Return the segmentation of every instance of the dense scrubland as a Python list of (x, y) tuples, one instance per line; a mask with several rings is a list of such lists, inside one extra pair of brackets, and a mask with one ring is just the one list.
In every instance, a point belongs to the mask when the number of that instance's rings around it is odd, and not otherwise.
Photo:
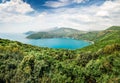
[(78, 36), (78, 39), (82, 39), (92, 41), (95, 43), (91, 45), (81, 49), (72, 50), (60, 49), (55, 49), (39, 47), (21, 43), (16, 41), (12, 41), (5, 39), (0, 39), (0, 83), (120, 83), (120, 27), (118, 26), (113, 26), (106, 30), (97, 32), (90, 32), (82, 34)]

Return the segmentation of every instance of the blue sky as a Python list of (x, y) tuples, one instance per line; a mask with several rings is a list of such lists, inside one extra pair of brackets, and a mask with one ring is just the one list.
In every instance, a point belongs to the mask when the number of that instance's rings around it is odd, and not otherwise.
[[(104, 3), (106, 0), (84, 0), (84, 2), (80, 2), (83, 0), (23, 0), (23, 2), (25, 2), (30, 5), (33, 9), (37, 11), (41, 11), (42, 9), (42, 11), (47, 10), (49, 11), (49, 9), (64, 8), (68, 8), (80, 6), (85, 6), (98, 5), (98, 6)], [(55, 7), (51, 6), (55, 3), (61, 3), (61, 4), (57, 6), (59, 7)], [(9, 0), (0, 0), (0, 3), (4, 2), (4, 3), (8, 1), (11, 1)], [(65, 3), (67, 4), (64, 4)], [(65, 5), (62, 5), (63, 4)]]
[[(105, 0), (87, 0), (83, 3), (84, 2), (80, 3), (81, 0), (76, 0), (76, 2), (72, 2), (72, 0), (63, 0), (59, 1), (60, 0), (24, 0), (24, 2), (26, 2), (31, 5), (31, 7), (35, 9), (36, 10), (38, 10), (43, 9), (41, 10), (47, 9), (51, 9), (65, 7), (69, 7), (67, 8), (71, 7), (82, 6), (87, 6), (95, 4), (100, 5), (103, 3), (104, 3)], [(63, 1), (64, 4), (65, 2), (65, 1), (69, 3), (62, 5), (57, 6), (59, 7), (54, 7), (50, 6), (51, 4), (59, 2), (58, 3), (60, 3), (61, 2), (62, 4), (62, 1)], [(75, 0), (73, 0), (73, 1), (74, 1)], [(96, 4), (96, 2), (97, 2), (97, 3)]]
[(0, 0), (0, 32), (25, 32), (30, 30), (37, 31), (41, 31), (50, 29), (56, 27), (68, 27), (81, 30), (87, 30), (85, 31), (92, 30), (102, 30), (107, 28), (108, 27), (115, 25), (119, 26), (120, 24), (119, 19), (120, 21), (120, 0)]

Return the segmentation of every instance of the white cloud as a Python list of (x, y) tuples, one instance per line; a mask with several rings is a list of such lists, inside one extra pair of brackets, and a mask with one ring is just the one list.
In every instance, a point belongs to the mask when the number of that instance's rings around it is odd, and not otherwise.
[(115, 1), (117, 2), (107, 1), (102, 5), (102, 6), (98, 8), (99, 10), (96, 15), (101, 16), (109, 16), (113, 13), (119, 13), (120, 9), (120, 3), (119, 5), (120, 1), (120, 0)]
[(64, 6), (69, 3), (66, 2), (64, 3), (60, 1), (49, 1), (45, 3), (44, 6), (52, 7), (55, 8)]
[(109, 13), (106, 11), (103, 10), (96, 13), (98, 14), (95, 15), (100, 16), (109, 16)]
[(90, 1), (88, 0), (73, 0), (73, 2), (78, 3), (83, 3), (87, 1)]
[[(10, 2), (2, 3), (0, 5), (0, 22), (25, 22), (30, 20), (32, 18), (30, 16), (26, 15), (27, 13), (35, 11), (30, 7), (30, 4), (29, 6), (26, 2), (25, 4), (22, 0), (11, 0)], [(6, 0), (2, 1), (4, 2)]]
[(8, 13), (17, 13), (24, 14), (30, 12), (34, 11), (33, 10), (30, 6), (30, 4), (29, 6), (26, 2), (25, 4), (22, 0), (12, 0), (9, 2), (5, 2), (7, 3), (0, 4), (0, 11), (4, 11)]
[(67, 6), (74, 3), (80, 3), (88, 1), (89, 0), (60, 0), (58, 1), (48, 1), (43, 5), (46, 6), (56, 8), (60, 7)]
[[(52, 13), (47, 12), (37, 13), (35, 17), (27, 15), (25, 13), (33, 11), (33, 9), (27, 4), (22, 2), (20, 5), (26, 4), (25, 10), (20, 10), (18, 7), (19, 4), (17, 5), (12, 5), (16, 3), (16, 2), (12, 1), (13, 4), (8, 4), (7, 2), (3, 4), (0, 4), (0, 25), (0, 32), (19, 32), (31, 30), (37, 30), (35, 31), (41, 30), (45, 30), (54, 27), (69, 27), (81, 30), (101, 30), (113, 25), (120, 25), (120, 0), (115, 0), (117, 1), (107, 1), (103, 4), (100, 6), (93, 5), (88, 7), (84, 7), (70, 8), (65, 8), (55, 9), (51, 12), (54, 12)], [(61, 2), (65, 0), (60, 0)], [(15, 7), (15, 12), (13, 11), (14, 9)], [(66, 2), (68, 1), (70, 0), (66, 0)], [(3, 6), (1, 6), (1, 5), (5, 5)], [(12, 9), (9, 9), (10, 8)], [(18, 13), (15, 13), (16, 12)]]

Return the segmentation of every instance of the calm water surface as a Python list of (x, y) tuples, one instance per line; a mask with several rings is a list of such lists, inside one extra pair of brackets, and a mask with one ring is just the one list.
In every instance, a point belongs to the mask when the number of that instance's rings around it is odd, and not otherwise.
[(57, 48), (71, 49), (75, 49), (82, 48), (91, 44), (92, 43), (87, 42), (83, 40), (68, 39), (64, 38), (56, 38), (42, 39), (27, 39), (26, 36), (28, 35), (22, 34), (16, 34), (4, 33), (0, 33), (0, 38), (13, 40), (22, 42), (23, 43), (29, 44), (42, 47)]

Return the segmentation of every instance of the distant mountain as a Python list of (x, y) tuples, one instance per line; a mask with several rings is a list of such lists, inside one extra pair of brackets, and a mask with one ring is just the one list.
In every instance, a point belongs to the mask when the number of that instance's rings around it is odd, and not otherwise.
[(67, 28), (63, 27), (61, 28), (57, 28), (53, 30), (49, 31), (51, 32), (58, 33), (76, 33), (80, 31), (78, 30), (70, 28)]
[[(81, 31), (75, 29), (67, 28), (57, 28), (57, 29), (46, 32), (40, 32), (32, 34), (27, 36), (27, 38), (33, 39), (48, 38), (56, 38), (54, 37), (61, 38), (70, 38), (79, 39), (91, 41), (97, 41), (103, 39), (105, 37), (110, 36), (110, 35), (115, 33), (115, 32), (120, 30), (120, 26), (113, 26), (105, 30), (101, 31), (93, 31), (89, 32)], [(120, 35), (116, 35), (119, 36), (120, 38)], [(112, 36), (111, 38), (113, 38)]]
[(79, 36), (79, 35), (87, 32), (83, 31), (80, 31), (75, 29), (67, 28), (61, 27), (63, 28), (57, 28), (49, 31), (39, 32), (31, 34), (28, 36), (26, 37), (30, 39), (34, 39), (47, 38), (57, 38), (55, 37), (60, 38), (70, 38), (68, 37), (72, 38), (75, 38), (75, 36)]
[(35, 31), (27, 31), (29, 32), (25, 32), (24, 34), (29, 35), (36, 33)]

